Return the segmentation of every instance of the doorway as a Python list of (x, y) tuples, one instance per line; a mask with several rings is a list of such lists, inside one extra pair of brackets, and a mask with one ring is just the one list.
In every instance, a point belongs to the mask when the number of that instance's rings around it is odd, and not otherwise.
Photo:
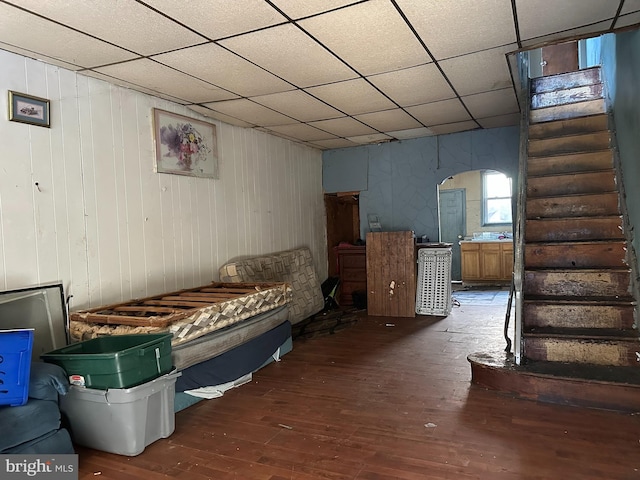
[(463, 239), (466, 233), (466, 190), (462, 188), (439, 190), (439, 211), (440, 233), (440, 241), (446, 243), (452, 243), (452, 254), (451, 277), (452, 281), (461, 281), (461, 265), (460, 240)]
[(326, 214), (326, 222), (328, 257), (328, 276), (338, 276), (337, 254), (335, 249), (341, 242), (345, 242), (353, 244), (360, 238), (359, 193), (360, 192), (341, 192), (343, 193), (327, 194), (324, 195)]

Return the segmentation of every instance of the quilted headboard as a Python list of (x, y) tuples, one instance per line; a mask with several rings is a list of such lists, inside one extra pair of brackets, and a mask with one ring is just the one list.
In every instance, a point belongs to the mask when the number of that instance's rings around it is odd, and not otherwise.
[(291, 301), (289, 305), (289, 321), (293, 324), (297, 323), (322, 310), (324, 306), (324, 300), (319, 280), (313, 264), (312, 257), (309, 249), (305, 247), (267, 255), (253, 257), (232, 261), (219, 268), (220, 282), (244, 283), (249, 282), (287, 282), (292, 286), (293, 292)]

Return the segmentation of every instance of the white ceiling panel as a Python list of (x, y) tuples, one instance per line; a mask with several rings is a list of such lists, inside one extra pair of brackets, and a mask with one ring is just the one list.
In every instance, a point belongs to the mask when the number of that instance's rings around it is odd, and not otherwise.
[(262, 0), (190, 0), (186, 1), (164, 0), (144, 0), (147, 4), (182, 23), (188, 25), (199, 33), (212, 40), (216, 40), (246, 32), (271, 26), (285, 22), (286, 18)]
[(400, 140), (404, 140), (434, 135), (434, 133), (429, 129), (425, 127), (418, 128), (405, 130), (390, 131), (386, 133)]
[(386, 142), (393, 139), (387, 135), (379, 133), (380, 134), (374, 134), (359, 136), (352, 137), (348, 137), (348, 140), (358, 144), (362, 144), (381, 143)]
[(471, 118), (467, 111), (458, 99), (450, 99), (442, 101), (410, 107), (405, 109), (411, 114), (425, 125), (428, 126), (456, 122), (465, 121)]
[(213, 43), (203, 45), (197, 46), (152, 57), (153, 59), (171, 67), (199, 78), (242, 96), (250, 96), (289, 90), (294, 87), (272, 74)]
[[(184, 47), (207, 41), (201, 36), (196, 34), (168, 18), (155, 12), (134, 0), (118, 0), (116, 7), (109, 1), (95, 1), (91, 2), (67, 0), (8, 0), (13, 3), (46, 17), (111, 43), (119, 45), (141, 55), (147, 55)], [(118, 9), (118, 22), (107, 21), (112, 15), (114, 7)]]
[(208, 102), (232, 98), (237, 96), (210, 84), (148, 59), (140, 59), (122, 64), (118, 64), (97, 68), (95, 71), (153, 90), (164, 92), (175, 97), (195, 103)]
[(458, 94), (462, 96), (485, 91), (501, 89), (512, 84), (508, 63), (505, 55), (517, 49), (517, 44), (505, 46), (475, 53), (442, 61), (440, 64), (446, 76), (450, 80)]
[(516, 0), (516, 4), (521, 37), (524, 40), (540, 37), (555, 33), (574, 29), (581, 26), (597, 23), (604, 19), (614, 19), (618, 6), (618, 1), (588, 0), (564, 0), (560, 1), (550, 0)]
[(307, 0), (303, 1), (297, 0), (272, 0), (272, 3), (282, 10), (285, 14), (293, 19), (299, 19), (336, 9), (350, 4), (359, 3), (360, 0)]
[(344, 114), (320, 101), (301, 90), (295, 90), (286, 92), (260, 96), (252, 97), (251, 100), (280, 112), (296, 119), (302, 122), (307, 122), (340, 117)]
[(346, 139), (340, 138), (330, 140), (322, 140), (311, 142), (310, 141), (310, 145), (318, 147), (322, 149), (329, 149), (346, 148), (356, 146), (358, 145)]
[(621, 15), (627, 14), (633, 12), (640, 11), (640, 0), (625, 0), (623, 7), (621, 10)]
[(213, 110), (244, 121), (253, 125), (260, 125), (268, 127), (276, 125), (283, 125), (296, 123), (297, 121), (261, 105), (246, 99), (238, 99), (205, 104), (205, 105)]
[(317, 39), (350, 65), (363, 76), (391, 71), (426, 63), (431, 60), (428, 55), (413, 33), (391, 3), (386, 0), (373, 0), (300, 21), (300, 25)]
[(581, 27), (567, 31), (557, 33), (522, 41), (523, 48), (532, 47), (537, 47), (556, 42), (559, 43), (559, 41), (565, 38), (573, 38), (582, 35), (595, 34), (606, 31), (610, 26), (612, 22), (611, 20), (607, 20), (607, 21)]
[(323, 100), (337, 109), (350, 115), (356, 115), (358, 114), (390, 109), (396, 107), (393, 103), (363, 79), (357, 79), (316, 87), (308, 88), (307, 91), (314, 96)]
[(0, 49), (9, 52), (21, 55), (25, 57), (32, 58), (53, 65), (57, 66), (62, 67), (69, 70), (78, 70), (83, 68), (60, 60), (40, 53), (36, 53), (30, 50), (18, 47), (8, 43), (0, 42)]
[(519, 125), (520, 121), (520, 113), (511, 113), (513, 114), (502, 115), (485, 118), (477, 119), (478, 123), (484, 128), (494, 128), (510, 126)]
[(420, 123), (403, 110), (399, 109), (394, 109), (392, 110), (383, 111), (353, 116), (358, 120), (376, 129), (376, 130), (384, 132), (393, 130), (410, 129), (420, 127)]
[(284, 79), (299, 87), (305, 87), (356, 78), (355, 72), (339, 60), (307, 35), (292, 25), (284, 25), (228, 39), (220, 42), (224, 46)]
[(249, 128), (255, 125), (227, 115), (212, 110), (206, 107), (198, 105), (191, 105), (187, 107), (209, 118), (219, 120), (228, 124), (242, 127)]
[(401, 107), (433, 102), (455, 97), (455, 94), (435, 64), (427, 64), (392, 72), (371, 76), (366, 78), (392, 99)]
[(459, 0), (453, 1), (431, 0), (422, 0), (418, 2), (411, 0), (396, 0), (400, 7), (407, 14), (408, 19), (427, 45), (432, 55), (438, 60), (516, 42), (516, 37), (511, 6), (511, 0)]
[(320, 129), (331, 133), (338, 136), (342, 136), (346, 137), (364, 135), (376, 133), (375, 130), (350, 117), (343, 117), (339, 118), (314, 122), (310, 122), (310, 125), (314, 126)]
[(99, 79), (109, 83), (117, 85), (141, 92), (149, 95), (162, 98), (180, 104), (185, 104), (190, 103), (183, 99), (172, 96), (165, 93), (154, 90), (137, 85), (93, 70), (85, 70), (79, 74), (81, 75)]
[(514, 91), (511, 87), (503, 90), (498, 90), (462, 97), (462, 99), (474, 118), (482, 118), (494, 116), (498, 114), (504, 114), (517, 113), (519, 110)]
[(635, 12), (620, 17), (616, 23), (616, 27), (625, 27), (633, 25), (640, 23), (640, 12)]
[(136, 55), (120, 48), (59, 25), (6, 4), (0, 2), (0, 42), (18, 46), (23, 49), (39, 53), (66, 63), (87, 68), (136, 58)]
[(338, 138), (336, 137), (337, 136), (305, 124), (298, 123), (296, 124), (269, 127), (269, 130), (276, 132), (281, 135), (285, 135), (291, 138), (296, 138), (303, 141), (312, 141), (332, 139)]
[(435, 135), (442, 135), (471, 130), (478, 128), (478, 125), (473, 121), (469, 121), (465, 122), (461, 122), (442, 125), (433, 126), (429, 128), (433, 133)]

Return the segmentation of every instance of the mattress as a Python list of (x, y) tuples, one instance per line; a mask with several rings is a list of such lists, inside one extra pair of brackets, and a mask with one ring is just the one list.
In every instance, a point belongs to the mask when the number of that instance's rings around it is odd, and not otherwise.
[(200, 287), (173, 292), (143, 299), (70, 313), (70, 335), (75, 341), (85, 340), (99, 336), (142, 333), (172, 332), (172, 347), (195, 340), (216, 331), (226, 329), (238, 323), (288, 304), (292, 294), (291, 286), (286, 283), (255, 283), (247, 284), (214, 283)]

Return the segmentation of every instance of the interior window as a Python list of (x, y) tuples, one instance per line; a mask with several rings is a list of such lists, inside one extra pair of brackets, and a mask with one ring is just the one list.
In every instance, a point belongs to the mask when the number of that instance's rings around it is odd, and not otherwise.
[(483, 198), (483, 225), (494, 225), (511, 224), (512, 220), (511, 179), (501, 173), (494, 171), (485, 171), (482, 176)]

